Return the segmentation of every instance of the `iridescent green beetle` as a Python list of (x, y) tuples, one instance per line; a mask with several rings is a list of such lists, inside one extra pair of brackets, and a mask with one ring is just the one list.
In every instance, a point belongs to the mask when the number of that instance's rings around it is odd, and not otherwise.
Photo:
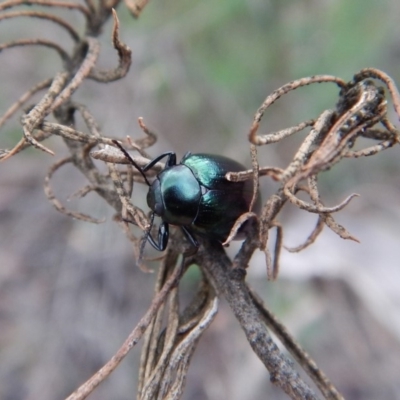
[[(177, 165), (176, 160), (176, 154), (172, 152), (163, 153), (143, 167), (139, 167), (136, 163), (118, 142), (114, 141), (136, 169), (141, 173), (149, 187), (147, 202), (153, 213), (151, 222), (157, 214), (162, 220), (158, 230), (157, 241), (149, 233), (148, 240), (155, 249), (162, 251), (167, 247), (169, 235), (169, 224), (179, 226), (193, 246), (198, 247), (198, 243), (193, 235), (201, 235), (220, 242), (224, 242), (228, 236), (236, 220), (243, 214), (249, 211), (249, 207), (253, 196), (253, 180), (237, 182), (228, 181), (225, 177), (227, 172), (237, 172), (247, 170), (243, 165), (227, 157), (202, 153), (196, 154), (187, 153)], [(144, 173), (165, 157), (167, 157), (165, 167), (156, 177), (151, 184)], [(243, 238), (244, 229), (241, 229), (235, 239)], [(260, 206), (259, 197), (254, 208), (258, 210)]]

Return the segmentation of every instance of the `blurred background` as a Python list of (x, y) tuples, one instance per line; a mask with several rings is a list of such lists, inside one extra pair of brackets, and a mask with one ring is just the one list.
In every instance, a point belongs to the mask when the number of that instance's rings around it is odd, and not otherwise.
[[(122, 4), (117, 10), (121, 23), (121, 39), (131, 47), (134, 61), (126, 79), (107, 85), (89, 81), (75, 95), (76, 100), (88, 105), (106, 135), (141, 137), (136, 118), (143, 117), (146, 124), (159, 135), (158, 143), (148, 151), (154, 156), (173, 149), (181, 157), (186, 151), (220, 153), (249, 165), (247, 134), (254, 114), (269, 92), (291, 80), (316, 74), (332, 74), (348, 80), (363, 67), (379, 67), (400, 83), (400, 3), (396, 0), (253, 0), (151, 1), (138, 20), (134, 20)], [(56, 212), (43, 194), (43, 181), (50, 165), (67, 154), (61, 140), (56, 138), (45, 143), (56, 152), (55, 158), (31, 148), (0, 165), (0, 399), (63, 399), (111, 357), (146, 310), (152, 298), (155, 275), (143, 273), (134, 264), (132, 248), (112, 219), (113, 212), (92, 193), (83, 199), (66, 199), (87, 183), (71, 166), (60, 170), (54, 175), (53, 188), (66, 207), (108, 220), (100, 226), (73, 220)], [(400, 399), (400, 165), (397, 147), (370, 158), (344, 161), (321, 176), (322, 195), (328, 205), (333, 205), (354, 191), (361, 195), (335, 217), (362, 243), (344, 241), (326, 229), (313, 246), (296, 255), (283, 251), (278, 281), (267, 282), (264, 255), (255, 253), (249, 271), (249, 281), (271, 309), (281, 319), (347, 399)], [(270, 384), (267, 372), (252, 351), (227, 305), (221, 302), (219, 315), (203, 337), (190, 367), (184, 399), (198, 400), (288, 398)], [(31, 46), (0, 52), (0, 115), (33, 84), (54, 75), (61, 67), (59, 57), (50, 50)], [(260, 133), (281, 129), (316, 116), (336, 103), (338, 91), (334, 85), (322, 84), (302, 89), (278, 102), (265, 114)], [(135, 348), (107, 381), (97, 389), (90, 399), (133, 399), (135, 395), (140, 348)], [(49, 38), (71, 49), (73, 44), (66, 33), (50, 22), (23, 18), (0, 21), (1, 42), (30, 37)], [(314, 227), (316, 217), (288, 206), (281, 217), (286, 246), (302, 244)], [(261, 165), (287, 166), (305, 134), (301, 133), (278, 144), (258, 149)], [(1, 131), (0, 148), (11, 148), (22, 135), (17, 115)], [(102, 38), (101, 67), (111, 68), (118, 62), (110, 40), (111, 20)], [(188, 296), (196, 286), (198, 271), (192, 270), (185, 278), (181, 294)], [(77, 12), (58, 12), (76, 27), (83, 27), (83, 19)], [(274, 191), (274, 185), (266, 178), (261, 188), (264, 199)], [(145, 204), (145, 190), (136, 189), (136, 204)]]

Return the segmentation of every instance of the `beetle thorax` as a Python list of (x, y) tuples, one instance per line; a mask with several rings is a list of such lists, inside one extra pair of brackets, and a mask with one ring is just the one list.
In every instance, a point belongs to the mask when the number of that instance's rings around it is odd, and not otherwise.
[(199, 183), (193, 174), (190, 168), (184, 165), (179, 164), (164, 170), (159, 174), (151, 186), (147, 196), (147, 201), (150, 208), (166, 222), (175, 225), (189, 225), (193, 222), (197, 215), (200, 201), (202, 196), (201, 187)]

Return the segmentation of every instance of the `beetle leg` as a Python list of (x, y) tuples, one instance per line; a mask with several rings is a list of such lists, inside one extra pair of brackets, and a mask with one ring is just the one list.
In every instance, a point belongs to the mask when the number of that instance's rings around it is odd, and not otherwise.
[(164, 251), (167, 246), (169, 237), (169, 227), (168, 223), (164, 222), (162, 222), (159, 227), (158, 234), (158, 238), (156, 242), (149, 231), (147, 238), (150, 243), (156, 250), (160, 251)]
[(199, 244), (193, 236), (192, 234), (186, 227), (182, 226), (181, 227), (181, 228), (184, 234), (191, 244), (197, 249), (199, 246)]
[(151, 161), (141, 169), (143, 170), (141, 171), (145, 172), (153, 166), (164, 157), (168, 157), (166, 163), (166, 167), (170, 167), (176, 165), (176, 153), (172, 152), (166, 152), (157, 157)]

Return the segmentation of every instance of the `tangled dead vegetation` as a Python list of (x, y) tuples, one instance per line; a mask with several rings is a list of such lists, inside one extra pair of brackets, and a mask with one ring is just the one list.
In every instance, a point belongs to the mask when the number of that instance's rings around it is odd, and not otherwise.
[[(280, 252), (283, 246), (283, 229), (279, 222), (279, 216), (285, 204), (290, 203), (306, 212), (317, 214), (316, 226), (303, 243), (289, 251), (298, 252), (313, 244), (325, 226), (344, 239), (357, 240), (346, 228), (335, 221), (334, 214), (342, 210), (357, 194), (351, 194), (339, 204), (326, 206), (319, 193), (318, 176), (344, 159), (372, 156), (399, 143), (399, 131), (388, 117), (388, 101), (393, 104), (396, 116), (400, 118), (400, 96), (395, 83), (385, 72), (365, 67), (348, 82), (338, 77), (324, 75), (307, 77), (287, 83), (270, 94), (257, 111), (248, 134), (249, 146), (252, 159), (252, 169), (238, 173), (228, 173), (226, 179), (233, 181), (253, 179), (256, 199), (259, 186), (265, 177), (279, 182), (278, 190), (265, 201), (260, 216), (253, 214), (251, 205), (248, 213), (239, 218), (225, 244), (230, 242), (245, 220), (253, 227), (233, 261), (229, 260), (221, 246), (202, 239), (199, 251), (194, 255), (182, 257), (188, 245), (178, 233), (173, 235), (170, 246), (161, 257), (153, 302), (120, 349), (97, 373), (67, 398), (84, 399), (113, 371), (136, 343), (144, 336), (138, 392), (138, 399), (175, 399), (181, 396), (192, 355), (202, 334), (212, 321), (217, 311), (219, 296), (224, 296), (242, 327), (253, 350), (268, 369), (272, 382), (294, 399), (317, 399), (316, 394), (300, 376), (287, 356), (280, 351), (268, 331), (273, 331), (304, 369), (327, 399), (342, 399), (341, 395), (315, 363), (301, 348), (245, 282), (246, 269), (253, 253), (258, 249), (265, 252), (269, 278), (277, 278)], [(101, 219), (67, 209), (52, 191), (51, 182), (55, 173), (63, 166), (71, 163), (87, 178), (87, 185), (74, 195), (80, 197), (94, 191), (118, 213), (116, 219), (134, 248), (139, 265), (145, 270), (144, 245), (152, 224), (146, 212), (133, 203), (134, 184), (143, 182), (143, 178), (114, 144), (116, 138), (127, 149), (137, 153), (133, 160), (142, 167), (151, 159), (146, 150), (156, 142), (157, 136), (138, 118), (144, 136), (138, 139), (109, 137), (102, 132), (89, 106), (74, 102), (74, 93), (88, 78), (102, 84), (125, 78), (131, 63), (131, 50), (120, 40), (118, 19), (115, 10), (120, 0), (94, 2), (87, 0), (82, 4), (71, 1), (41, 0), (11, 0), (0, 3), (0, 20), (24, 17), (45, 19), (67, 31), (76, 45), (70, 53), (62, 45), (49, 40), (30, 38), (0, 44), (0, 52), (18, 46), (43, 46), (57, 52), (63, 62), (63, 69), (53, 76), (34, 85), (12, 104), (0, 119), (0, 129), (14, 114), (21, 113), (22, 138), (13, 148), (0, 150), (0, 161), (4, 162), (31, 145), (44, 153), (55, 155), (43, 142), (52, 136), (61, 137), (69, 151), (69, 156), (55, 162), (45, 178), (45, 192), (49, 200), (58, 211), (70, 217), (92, 223), (102, 223)], [(338, 97), (331, 108), (295, 126), (265, 134), (259, 134), (261, 120), (269, 107), (289, 92), (317, 83), (333, 83), (339, 88)], [(266, 165), (257, 155), (257, 147), (281, 141), (304, 130), (308, 132), (291, 161), (284, 169)], [(112, 42), (118, 56), (118, 64), (113, 70), (102, 70), (96, 67), (101, 48), (97, 39), (104, 24), (111, 15), (113, 19)], [(178, 293), (179, 279), (191, 264), (199, 264), (203, 275), (197, 291), (188, 307), (180, 311)], [(67, 20), (53, 14), (52, 9), (62, 8), (82, 14), (85, 21), (85, 33), (81, 35)], [(125, 0), (125, 4), (137, 18), (148, 1)], [(77, 113), (83, 118), (86, 128), (85, 132), (74, 129)], [(271, 228), (277, 231), (273, 255), (268, 249)], [(358, 150), (357, 142), (359, 138), (370, 139), (374, 144)], [(158, 162), (148, 173), (149, 178), (155, 176), (164, 166)], [(103, 160), (107, 167), (107, 173), (101, 172), (92, 159)], [(20, 9), (23, 5), (44, 7), (44, 11)], [(44, 93), (36, 104), (27, 103), (38, 93)], [(298, 192), (305, 192), (309, 198), (308, 202), (299, 198)], [(47, 121), (51, 114), (57, 122)], [(165, 314), (168, 323), (162, 323)]]

